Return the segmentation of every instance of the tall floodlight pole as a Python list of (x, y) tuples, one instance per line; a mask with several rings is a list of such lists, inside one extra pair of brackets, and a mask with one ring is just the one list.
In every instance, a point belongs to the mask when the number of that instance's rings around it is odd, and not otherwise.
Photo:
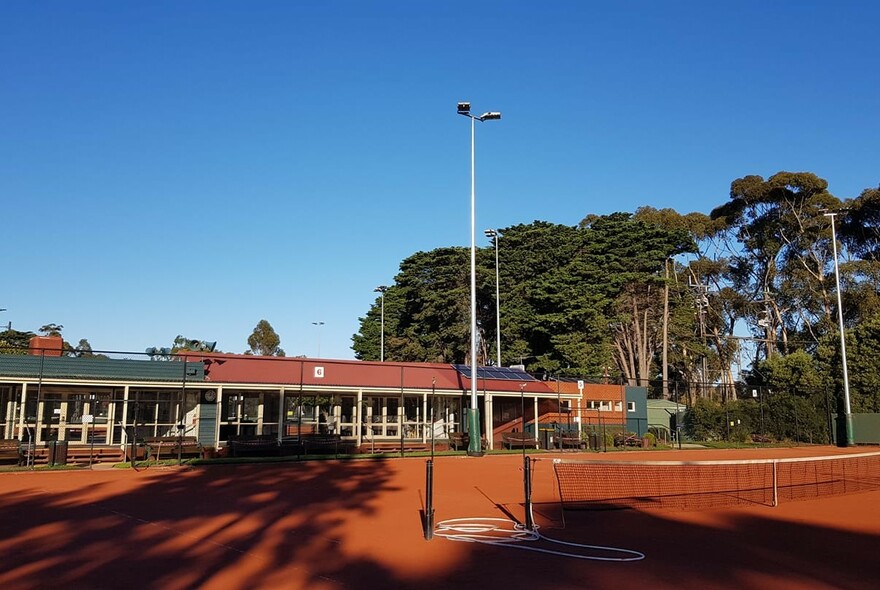
[(854, 442), (848, 376), (843, 313), (838, 261), (838, 256), (836, 242), (835, 217), (836, 213), (824, 213), (824, 216), (831, 218), (832, 239), (837, 297), (839, 326), (841, 346), (841, 354), (844, 388), (845, 440), (845, 446), (853, 446)]
[(312, 324), (317, 326), (318, 330), (317, 343), (318, 348), (317, 349), (317, 358), (320, 358), (321, 354), (320, 350), (321, 346), (321, 328), (325, 322), (321, 321), (312, 322)]
[(469, 102), (459, 102), (457, 108), (458, 114), (468, 117), (471, 121), (471, 198), (470, 202), (471, 222), (471, 298), (470, 302), (471, 330), (471, 406), (468, 421), (469, 438), (468, 455), (473, 456), (479, 456), (483, 454), (482, 450), (477, 395), (477, 338), (476, 315), (476, 231), (475, 208), (475, 121), (501, 120), (501, 112), (487, 112), (479, 116), (471, 115)]
[(379, 292), (380, 294), (381, 301), (380, 344), (380, 362), (384, 362), (384, 335), (385, 331), (384, 326), (384, 297), (388, 287), (384, 285), (380, 285), (374, 289), (374, 292)]
[(497, 362), (498, 367), (502, 367), (501, 350), (501, 337), (500, 314), (500, 286), (499, 263), (499, 244), (500, 232), (495, 229), (487, 229), (483, 231), (486, 236), (493, 240), (495, 249), (496, 293), (496, 340)]

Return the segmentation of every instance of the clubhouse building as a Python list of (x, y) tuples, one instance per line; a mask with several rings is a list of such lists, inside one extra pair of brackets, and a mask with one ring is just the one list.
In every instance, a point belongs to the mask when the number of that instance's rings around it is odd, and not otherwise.
[[(61, 356), (61, 352), (41, 347), (28, 355), (0, 355), (0, 438), (37, 442), (68, 441), (68, 445), (127, 445), (133, 438), (195, 436), (202, 447), (221, 448), (234, 438), (275, 437), (279, 440), (306, 432), (332, 434), (360, 449), (376, 443), (424, 444), (430, 442), (443, 444), (467, 428), (465, 413), (471, 404), (471, 367), (453, 364), (378, 362), (185, 352), (164, 360), (147, 357), (139, 359), (82, 358)], [(487, 448), (500, 448), (504, 432), (528, 432), (539, 442), (550, 431), (583, 431), (584, 427), (606, 425), (632, 429), (634, 418), (644, 412), (644, 390), (618, 385), (537, 379), (519, 368), (479, 367), (477, 376), (478, 404)]]

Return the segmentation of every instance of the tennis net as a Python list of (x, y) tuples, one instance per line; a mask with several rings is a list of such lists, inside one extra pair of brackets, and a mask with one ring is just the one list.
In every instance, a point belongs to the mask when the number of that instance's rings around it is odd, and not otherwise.
[(781, 501), (787, 501), (876, 490), (880, 490), (880, 452), (801, 458), (726, 461), (642, 461), (638, 462), (553, 460), (561, 503), (564, 509), (667, 508), (692, 510), (747, 504), (777, 505)]

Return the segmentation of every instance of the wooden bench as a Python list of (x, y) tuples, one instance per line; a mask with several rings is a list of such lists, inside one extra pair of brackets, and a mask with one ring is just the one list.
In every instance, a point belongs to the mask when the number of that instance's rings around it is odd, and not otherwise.
[(619, 447), (620, 446), (629, 446), (638, 447), (642, 446), (642, 439), (633, 433), (619, 433), (614, 436), (614, 445)]
[(197, 457), (201, 455), (201, 446), (198, 442), (197, 438), (193, 436), (186, 436), (182, 437), (174, 436), (169, 436), (165, 437), (151, 437), (144, 440), (150, 459), (160, 460), (164, 456), (169, 459), (174, 459), (181, 456)]
[(256, 436), (231, 438), (228, 442), (231, 456), (238, 457), (248, 455), (260, 456), (265, 455), (277, 455), (281, 453), (281, 446), (278, 441), (277, 437), (270, 435), (258, 435)]
[(13, 462), (17, 465), (20, 465), (22, 461), (21, 444), (18, 439), (0, 439), (0, 462)]
[[(145, 460), (147, 457), (147, 448), (142, 444), (137, 444), (135, 447), (135, 460), (138, 461)], [(131, 453), (132, 446), (130, 443), (123, 446), (123, 450), (124, 462), (131, 462)]]
[[(383, 441), (372, 443), (364, 442), (358, 450), (360, 453), (381, 454), (392, 454), (401, 452), (401, 445), (399, 441), (394, 442), (390, 441)], [(419, 441), (404, 441), (403, 448), (404, 453), (430, 452), (432, 444)]]
[[(467, 433), (457, 432), (449, 433), (448, 441), (449, 439), (449, 447), (454, 450), (468, 450), (470, 438)], [(488, 449), (488, 442), (485, 436), (481, 436), (481, 449), (485, 451)]]
[(502, 445), (508, 449), (519, 448), (539, 448), (539, 441), (531, 434), (523, 432), (506, 432), (502, 434)]
[(586, 441), (577, 436), (567, 436), (561, 435), (554, 438), (559, 450), (564, 450), (565, 448), (582, 449), (586, 448)]
[(302, 441), (304, 453), (307, 454), (310, 452), (316, 453), (332, 451), (335, 455), (339, 455), (340, 446), (342, 442), (340, 435), (328, 434), (311, 434), (303, 437)]
[(278, 454), (284, 456), (299, 455), (303, 453), (304, 449), (304, 445), (302, 437), (296, 436), (283, 436), (279, 443)]
[(467, 435), (463, 433), (459, 432), (451, 432), (448, 437), (449, 443), (449, 447), (454, 450), (459, 451), (457, 450), (467, 449), (469, 440)]

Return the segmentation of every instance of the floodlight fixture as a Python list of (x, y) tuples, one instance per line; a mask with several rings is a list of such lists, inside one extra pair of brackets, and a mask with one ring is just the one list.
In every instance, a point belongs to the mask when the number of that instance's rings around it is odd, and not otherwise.
[(501, 120), (501, 112), (487, 112), (476, 118), (481, 121), (490, 120)]
[(458, 114), (466, 115), (470, 115), (470, 102), (459, 102), (457, 108)]

